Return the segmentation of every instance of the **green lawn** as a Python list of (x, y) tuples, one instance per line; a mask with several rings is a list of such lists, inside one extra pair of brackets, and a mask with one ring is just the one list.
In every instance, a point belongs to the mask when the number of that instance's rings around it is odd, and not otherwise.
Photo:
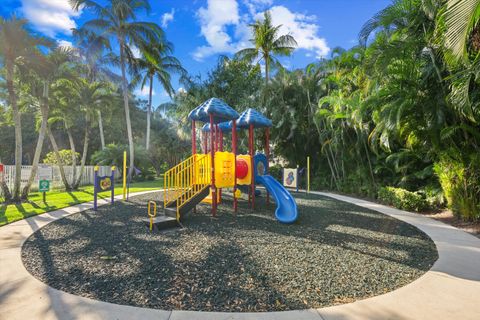
[[(5, 205), (0, 205), (0, 226), (32, 216), (59, 209), (81, 203), (88, 202), (93, 200), (93, 186), (86, 186), (75, 192), (53, 191), (47, 193), (46, 203), (43, 203), (42, 194), (37, 192), (30, 194), (28, 203)], [(130, 193), (152, 190), (163, 188), (163, 180), (156, 180), (154, 181), (136, 182), (131, 185), (130, 189)], [(122, 194), (122, 185), (115, 185), (115, 195)], [(107, 198), (110, 197), (110, 192), (104, 192), (99, 194), (99, 199)]]

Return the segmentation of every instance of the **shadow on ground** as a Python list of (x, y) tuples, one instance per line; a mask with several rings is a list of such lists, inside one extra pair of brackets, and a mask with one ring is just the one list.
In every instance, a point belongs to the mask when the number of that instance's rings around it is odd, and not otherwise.
[(256, 211), (252, 212), (245, 201), (240, 202), (237, 216), (233, 214), (231, 198), (226, 194), (216, 219), (210, 216), (210, 208), (205, 205), (198, 205), (197, 212), (185, 219), (184, 228), (160, 233), (150, 233), (145, 225), (147, 199), (160, 200), (161, 194), (151, 194), (129, 198), (131, 202), (118, 202), (114, 205), (101, 207), (98, 212), (88, 211), (58, 220), (33, 234), (24, 244), (22, 259), (27, 269), (38, 278), (55, 288), (87, 297), (114, 303), (171, 310), (236, 311), (272, 311), (314, 308), (349, 302), (391, 291), (416, 279), (429, 269), (438, 257), (433, 242), (415, 227), (373, 211), (320, 196), (296, 194), (300, 218), (294, 225), (279, 224), (274, 217), (275, 204), (266, 204), (264, 197), (258, 199)]

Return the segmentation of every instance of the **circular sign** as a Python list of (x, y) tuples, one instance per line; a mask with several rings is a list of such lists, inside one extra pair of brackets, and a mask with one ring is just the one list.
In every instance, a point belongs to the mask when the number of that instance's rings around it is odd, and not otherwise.
[(101, 189), (103, 190), (107, 190), (111, 188), (111, 183), (112, 185), (110, 177), (106, 177), (102, 179), (99, 184)]

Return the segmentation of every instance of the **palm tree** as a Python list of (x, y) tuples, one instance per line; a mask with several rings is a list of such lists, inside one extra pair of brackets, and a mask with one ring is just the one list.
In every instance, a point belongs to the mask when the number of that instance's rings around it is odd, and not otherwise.
[(73, 186), (73, 189), (77, 189), (80, 184), (86, 162), (89, 143), (89, 135), (91, 123), (91, 119), (95, 117), (98, 113), (99, 107), (106, 103), (110, 97), (108, 90), (109, 88), (105, 82), (95, 82), (91, 83), (87, 80), (82, 78), (74, 83), (73, 84), (75, 87), (73, 92), (78, 100), (79, 105), (85, 116), (85, 124), (84, 143), (79, 173)]
[(62, 78), (67, 77), (71, 74), (71, 66), (69, 63), (72, 59), (72, 50), (64, 47), (58, 47), (47, 55), (41, 55), (38, 63), (32, 64), (31, 68), (34, 73), (34, 82), (39, 82), (40, 91), (38, 89), (39, 108), (41, 116), (41, 124), (39, 130), (37, 143), (32, 164), (32, 167), (29, 178), (22, 191), (22, 199), (27, 199), (32, 184), (35, 178), (46, 135), (50, 108), (49, 102), (50, 96), (50, 92), (56, 81)]
[(137, 74), (132, 82), (141, 81), (141, 88), (143, 89), (147, 82), (149, 83), (149, 97), (147, 109), (146, 149), (149, 150), (150, 144), (150, 128), (152, 108), (152, 97), (154, 78), (155, 76), (169, 96), (172, 97), (175, 92), (171, 83), (171, 74), (174, 73), (182, 75), (186, 75), (186, 70), (181, 65), (180, 61), (176, 58), (170, 55), (173, 51), (173, 44), (165, 41), (153, 46), (142, 48), (142, 57), (136, 60), (136, 72)]
[[(6, 82), (8, 94), (8, 101), (12, 109), (13, 117), (15, 128), (15, 177), (12, 197), (13, 201), (20, 201), (21, 176), (22, 154), (22, 139), (21, 116), (17, 101), (17, 96), (14, 84), (15, 74), (15, 68), (35, 56), (37, 47), (43, 45), (48, 45), (48, 41), (45, 38), (33, 36), (26, 28), (27, 21), (23, 19), (18, 19), (13, 15), (10, 19), (0, 18), (0, 57), (6, 70)], [(8, 201), (9, 192), (4, 192), (6, 201)]]
[(252, 62), (257, 59), (257, 63), (264, 60), (266, 78), (265, 83), (268, 84), (271, 64), (277, 65), (280, 64), (274, 55), (283, 56), (290, 56), (297, 45), (296, 40), (290, 35), (279, 35), (279, 31), (282, 25), (274, 26), (272, 24), (271, 12), (267, 11), (264, 14), (264, 21), (258, 20), (253, 24), (250, 25), (253, 33), (253, 39), (250, 40), (255, 47), (253, 48), (247, 48), (237, 52), (236, 57)]
[(127, 72), (127, 67), (132, 65), (135, 58), (131, 50), (131, 46), (142, 48), (162, 42), (164, 37), (163, 31), (157, 24), (149, 22), (144, 22), (136, 21), (137, 14), (141, 9), (149, 12), (150, 8), (148, 0), (109, 0), (106, 6), (92, 0), (70, 0), (73, 9), (78, 11), (82, 7), (93, 10), (97, 17), (84, 23), (80, 30), (94, 34), (103, 39), (104, 46), (109, 50), (113, 50), (111, 40), (117, 40), (119, 47), (119, 63), (121, 71), (123, 96), (128, 138), (130, 160), (129, 176), (131, 177), (133, 171), (134, 155), (134, 145), (130, 114), (129, 103)]
[[(76, 40), (76, 50), (78, 51), (80, 72), (83, 76), (91, 82), (99, 81), (103, 81), (115, 83), (117, 85), (121, 85), (121, 77), (110, 70), (107, 66), (112, 63), (115, 64), (116, 58), (110, 54), (104, 54), (104, 50), (108, 43), (104, 37), (96, 35), (96, 34), (84, 29), (73, 29), (73, 35)], [(109, 109), (99, 107), (97, 111), (97, 117), (102, 150), (106, 147), (103, 122), (103, 112)]]
[(459, 59), (467, 56), (468, 43), (473, 33), (475, 36), (471, 44), (476, 45), (477, 52), (480, 48), (480, 44), (478, 39), (480, 38), (480, 31), (478, 23), (480, 18), (480, 0), (446, 0), (446, 9), (443, 15), (445, 32), (444, 34), (445, 40), (444, 44), (446, 48), (450, 50), (454, 58)]

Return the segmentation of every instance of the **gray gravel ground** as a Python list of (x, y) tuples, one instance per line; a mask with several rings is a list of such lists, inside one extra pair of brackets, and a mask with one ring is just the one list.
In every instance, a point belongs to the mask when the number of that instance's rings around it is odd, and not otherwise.
[(272, 311), (314, 308), (349, 302), (388, 292), (409, 283), (427, 271), (438, 257), (434, 243), (415, 227), (373, 211), (321, 196), (295, 194), (301, 218), (293, 225), (279, 224), (274, 217), (275, 204), (266, 205), (264, 197), (257, 199), (257, 210), (252, 214), (245, 201), (240, 201), (238, 217), (232, 215), (232, 203), (228, 197), (219, 208), (219, 217), (211, 218), (209, 206), (199, 205), (196, 215), (189, 216), (184, 223), (185, 228), (164, 232), (150, 233), (142, 221), (146, 216), (146, 200), (160, 200), (161, 193), (132, 197), (129, 203), (117, 202), (114, 206), (102, 206), (98, 212), (86, 211), (55, 221), (33, 234), (24, 245), (21, 257), (27, 269), (37, 278), (55, 288), (78, 295), (113, 303), (170, 310), (237, 311)]

